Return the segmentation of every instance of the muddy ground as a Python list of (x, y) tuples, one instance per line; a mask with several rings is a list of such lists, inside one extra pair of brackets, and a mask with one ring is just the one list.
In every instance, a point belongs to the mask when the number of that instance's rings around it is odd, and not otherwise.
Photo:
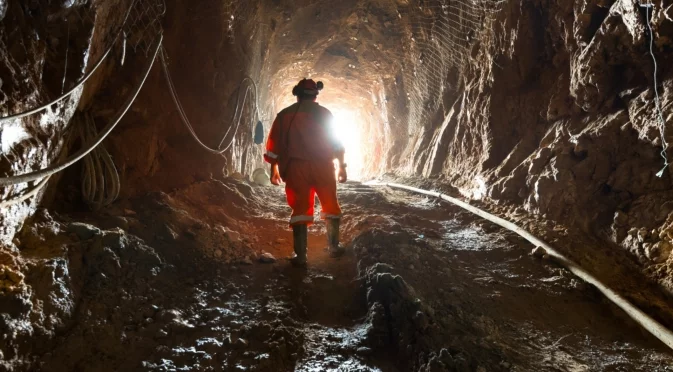
[[(2, 370), (79, 371), (327, 371), (667, 371), (673, 363), (673, 354), (657, 340), (640, 329), (596, 291), (553, 262), (529, 255), (533, 247), (517, 236), (439, 201), (385, 188), (375, 188), (356, 183), (339, 186), (344, 209), (343, 238), (349, 253), (340, 259), (330, 259), (325, 252), (324, 226), (319, 223), (309, 229), (309, 269), (295, 269), (282, 259), (291, 253), (291, 237), (281, 188), (254, 187), (241, 180), (207, 181), (170, 194), (157, 193), (119, 204), (96, 215), (63, 210), (59, 213), (40, 212), (24, 229), (16, 242), (25, 260), (13, 263), (23, 269), (25, 277), (12, 295), (2, 295), (3, 303), (15, 306), (3, 317)], [(649, 291), (640, 296), (666, 300)], [(656, 316), (666, 323), (668, 315), (660, 312)]]

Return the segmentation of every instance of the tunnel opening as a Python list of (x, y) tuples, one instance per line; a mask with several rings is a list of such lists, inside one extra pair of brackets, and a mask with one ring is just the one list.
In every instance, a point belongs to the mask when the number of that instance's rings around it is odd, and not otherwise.
[(363, 123), (358, 119), (359, 113), (346, 109), (342, 109), (336, 108), (334, 114), (334, 119), (332, 125), (335, 136), (348, 150), (345, 156), (345, 162), (350, 165), (351, 176), (355, 180), (360, 180), (365, 155), (362, 151), (363, 145), (362, 141)]
[[(673, 107), (673, 9), (669, 1), (652, 1), (648, 7), (622, 2), (495, 0), (235, 0), (192, 2), (186, 0), (38, 1), (0, 0), (0, 335), (0, 370), (337, 370), (370, 371), (519, 370), (632, 368), (658, 370), (671, 366), (671, 352), (598, 292), (563, 263), (570, 260), (666, 328), (673, 328), (673, 215), (671, 175), (657, 176)], [(264, 142), (279, 111), (295, 102), (291, 89), (304, 77), (325, 82), (317, 102), (332, 111), (331, 133), (345, 145), (349, 181), (338, 185), (344, 257), (330, 257), (329, 223), (319, 204), (307, 214), (308, 269), (295, 269), (284, 258), (296, 250), (284, 188), (271, 186)], [(509, 230), (442, 202), (449, 195), (519, 225)], [(524, 230), (541, 237), (568, 260), (526, 242), (513, 232)], [(432, 190), (424, 196), (402, 192), (397, 183)], [(64, 164), (90, 150), (80, 163)]]

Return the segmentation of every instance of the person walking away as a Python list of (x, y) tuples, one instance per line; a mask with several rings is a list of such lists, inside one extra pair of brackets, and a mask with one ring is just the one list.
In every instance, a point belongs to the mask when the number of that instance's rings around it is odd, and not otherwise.
[(339, 228), (342, 212), (337, 197), (337, 177), (333, 162), (337, 158), (339, 167), (338, 181), (342, 183), (347, 181), (346, 163), (344, 161), (345, 148), (335, 136), (331, 128), (333, 115), (329, 110), (316, 102), (318, 94), (323, 88), (323, 83), (308, 79), (303, 79), (292, 89), (292, 94), (297, 97), (297, 102), (281, 111), (273, 122), (267, 142), (264, 158), (271, 166), (271, 184), (278, 185), (284, 180), (287, 201), (293, 212), (289, 223), (293, 231), (294, 255), (289, 259), (295, 266), (305, 266), (307, 262), (307, 227), (314, 222), (314, 215), (315, 194), (319, 198), (321, 206), (321, 218), (326, 221), (328, 250), (331, 257), (339, 257), (345, 252), (339, 243)]

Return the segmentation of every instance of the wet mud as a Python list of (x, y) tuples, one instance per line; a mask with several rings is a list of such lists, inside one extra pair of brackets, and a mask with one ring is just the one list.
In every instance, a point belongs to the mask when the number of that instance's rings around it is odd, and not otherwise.
[(282, 258), (291, 254), (291, 232), (287, 226), (287, 213), (280, 189), (251, 186), (239, 180), (207, 181), (171, 194), (158, 193), (117, 205), (95, 218), (87, 214), (42, 212), (24, 228), (19, 238), (24, 277), (13, 295), (3, 294), (2, 301), (13, 299), (15, 308), (3, 320), (3, 354), (0, 370), (81, 371), (488, 371), (665, 371), (673, 361), (673, 356), (661, 343), (641, 330), (592, 288), (552, 262), (529, 254), (532, 248), (521, 238), (438, 201), (387, 189), (352, 183), (341, 186), (340, 195), (345, 211), (342, 240), (349, 250), (345, 257), (332, 260), (325, 252), (324, 224), (317, 223), (309, 229), (309, 268), (294, 268)]

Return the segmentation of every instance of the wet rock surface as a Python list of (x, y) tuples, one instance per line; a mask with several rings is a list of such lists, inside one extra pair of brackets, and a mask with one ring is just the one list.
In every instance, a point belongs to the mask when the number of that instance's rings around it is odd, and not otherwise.
[[(291, 254), (291, 232), (287, 230), (287, 212), (279, 189), (249, 187), (243, 181), (213, 181), (169, 194), (159, 193), (115, 206), (102, 215), (84, 218), (41, 211), (22, 231), (17, 239), (19, 254), (2, 256), (0, 302), (14, 306), (2, 318), (3, 334), (12, 335), (2, 340), (2, 370), (97, 370), (204, 370), (305, 371), (320, 370), (373, 371), (588, 370), (621, 369), (651, 371), (670, 365), (672, 356), (658, 341), (640, 331), (623, 314), (565, 270), (529, 255), (533, 248), (518, 237), (433, 200), (389, 190), (349, 184), (340, 189), (347, 216), (342, 227), (348, 253), (340, 259), (329, 259), (322, 223), (312, 226), (309, 235), (309, 268), (297, 269), (281, 258)], [(243, 194), (247, 208), (238, 212), (227, 205), (228, 200)], [(211, 210), (197, 212), (201, 198), (211, 198)], [(224, 230), (213, 223), (221, 220), (225, 209), (231, 221)], [(264, 255), (273, 255), (277, 262), (261, 263)], [(241, 235), (231, 238), (234, 228)]]
[[(656, 176), (665, 164), (660, 152), (671, 133), (659, 131), (671, 118), (671, 68), (659, 69), (655, 82), (650, 45), (659, 65), (663, 63), (670, 65), (672, 24), (666, 17), (668, 2), (658, 2), (646, 12), (637, 2), (606, 1), (536, 2), (515, 1), (508, 3), (491, 30), (479, 42), (479, 51), (472, 54), (475, 68), (467, 68), (464, 74), (466, 88), (460, 94), (473, 102), (465, 106), (462, 99), (455, 102), (457, 136), (447, 136), (449, 149), (441, 173), (466, 195), (489, 198), (519, 206), (546, 219), (558, 221), (604, 239), (606, 245), (626, 251), (648, 276), (670, 288), (669, 268), (665, 267), (670, 240), (666, 237), (650, 237), (653, 228), (659, 234), (666, 230), (667, 206), (671, 184), (670, 168)], [(647, 227), (647, 236), (643, 242), (628, 231)], [(511, 29), (516, 30), (509, 42), (492, 36)], [(654, 84), (658, 89), (663, 122), (658, 115)], [(475, 138), (486, 127), (492, 135), (485, 139)], [(460, 144), (478, 142), (470, 147)]]

